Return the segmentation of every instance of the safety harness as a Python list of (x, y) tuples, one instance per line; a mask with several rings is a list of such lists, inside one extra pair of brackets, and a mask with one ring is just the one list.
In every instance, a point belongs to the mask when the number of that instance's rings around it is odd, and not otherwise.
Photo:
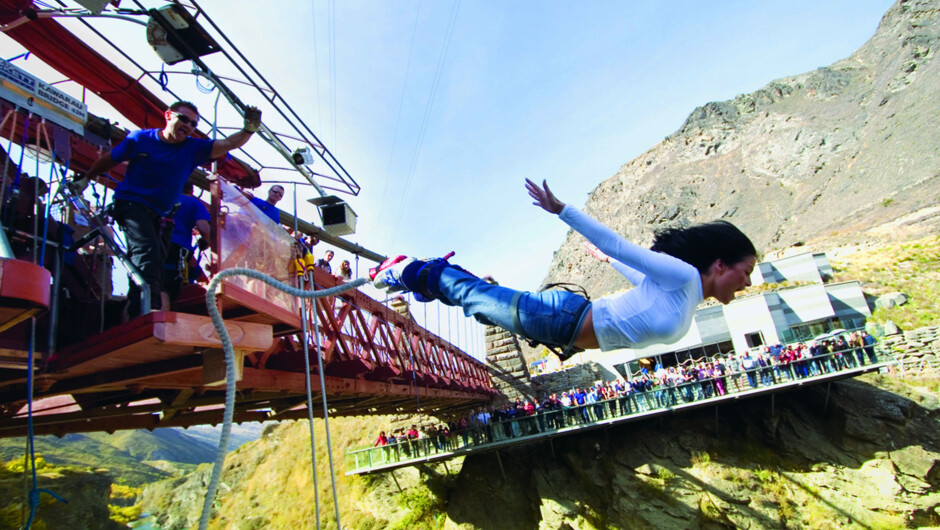
[[(578, 353), (585, 351), (583, 348), (579, 348), (573, 345), (578, 335), (578, 330), (576, 329), (569, 343), (563, 347), (558, 345), (541, 342), (531, 339), (525, 338), (528, 345), (534, 348), (542, 346), (559, 357), (563, 361)], [(554, 288), (558, 288), (582, 296), (588, 302), (590, 302), (590, 297), (584, 287), (577, 284), (565, 282), (558, 282), (542, 286), (538, 292), (543, 292)], [(519, 316), (519, 301), (524, 292), (516, 292), (511, 301), (510, 308), (514, 325), (518, 329), (523, 329)]]

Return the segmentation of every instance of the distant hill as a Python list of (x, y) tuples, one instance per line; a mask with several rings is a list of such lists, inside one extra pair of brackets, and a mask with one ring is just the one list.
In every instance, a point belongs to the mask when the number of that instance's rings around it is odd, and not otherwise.
[[(70, 434), (60, 438), (52, 436), (37, 437), (35, 442), (36, 452), (42, 454), (46, 460), (53, 464), (93, 469), (108, 469), (115, 482), (133, 486), (138, 486), (172, 476), (171, 474), (143, 464), (138, 459), (127, 452), (104, 441), (97, 439), (97, 435), (79, 434)], [(0, 439), (0, 459), (7, 461), (24, 457), (25, 438)]]
[(152, 432), (144, 430), (118, 431), (114, 434), (98, 433), (89, 433), (88, 436), (125, 452), (139, 461), (146, 460), (165, 460), (190, 464), (197, 464), (210, 461), (214, 459), (216, 447), (200, 439), (188, 435), (178, 430), (168, 428), (166, 429), (156, 429)]
[[(230, 450), (233, 450), (248, 442), (253, 441), (259, 438), (265, 425), (261, 423), (245, 423), (238, 425), (233, 425), (230, 437)], [(194, 438), (211, 445), (213, 449), (213, 456), (209, 458), (214, 460), (214, 452), (218, 445), (221, 430), (221, 426), (204, 426), (193, 426), (186, 429), (178, 429), (183, 433), (192, 438)]]
[[(113, 434), (96, 433), (70, 434), (60, 438), (53, 436), (36, 437), (36, 451), (41, 453), (50, 463), (95, 469), (107, 468), (117, 483), (137, 486), (171, 477), (177, 469), (184, 466), (174, 466), (166, 463), (186, 464), (192, 466), (214, 460), (220, 431), (218, 427), (202, 426), (186, 430), (174, 428), (147, 430), (119, 431)], [(263, 426), (259, 424), (233, 425), (230, 448), (234, 449), (249, 441), (257, 439)], [(25, 448), (25, 438), (0, 439), (0, 459), (6, 462), (23, 456)], [(161, 461), (152, 465), (144, 462)]]
[[(719, 219), (731, 220), (751, 237), (760, 252), (770, 254), (798, 244), (805, 250), (822, 250), (845, 244), (902, 240), (940, 232), (940, 137), (935, 131), (940, 99), (940, 63), (934, 59), (940, 49), (940, 18), (935, 0), (899, 1), (886, 12), (875, 35), (850, 57), (814, 71), (772, 81), (758, 91), (726, 101), (708, 103), (694, 110), (681, 128), (593, 189), (583, 209), (638, 244), (649, 244), (656, 229)], [(583, 237), (570, 232), (548, 269), (545, 282), (572, 281), (585, 286), (593, 297), (629, 287), (626, 279), (582, 251)]]

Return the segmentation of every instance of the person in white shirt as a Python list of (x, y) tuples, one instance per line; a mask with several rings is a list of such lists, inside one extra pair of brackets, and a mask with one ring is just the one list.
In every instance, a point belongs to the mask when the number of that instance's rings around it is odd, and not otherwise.
[(496, 325), (537, 342), (562, 348), (559, 355), (563, 360), (579, 349), (599, 348), (603, 351), (625, 348), (640, 348), (656, 343), (671, 343), (682, 337), (690, 327), (696, 306), (706, 298), (713, 297), (725, 305), (735, 298), (735, 293), (751, 285), (750, 276), (757, 262), (757, 253), (749, 238), (729, 222), (721, 221), (657, 232), (651, 249), (641, 248), (577, 209), (558, 200), (544, 181), (541, 186), (527, 179), (526, 187), (535, 204), (548, 212), (555, 214), (599, 249), (596, 256), (607, 261), (637, 288), (591, 302), (579, 294), (563, 291), (522, 292), (485, 282), (443, 258), (425, 261), (400, 256), (388, 260), (371, 273), (375, 286), (392, 291), (411, 291), (421, 301), (439, 300), (448, 305), (462, 307), (466, 315), (484, 323)]

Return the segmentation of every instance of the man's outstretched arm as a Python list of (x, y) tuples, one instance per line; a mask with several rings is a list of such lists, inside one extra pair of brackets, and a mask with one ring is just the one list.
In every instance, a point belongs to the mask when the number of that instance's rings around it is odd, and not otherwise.
[(89, 183), (94, 180), (100, 175), (109, 171), (115, 167), (120, 163), (113, 160), (110, 153), (107, 153), (92, 164), (90, 168), (84, 174), (75, 172), (75, 180), (69, 184), (70, 188), (75, 192), (80, 194)]
[(230, 151), (241, 147), (246, 144), (253, 134), (260, 128), (261, 122), (261, 112), (257, 107), (250, 106), (246, 108), (244, 115), (244, 124), (243, 129), (223, 139), (214, 141), (210, 156), (213, 159), (221, 157)]

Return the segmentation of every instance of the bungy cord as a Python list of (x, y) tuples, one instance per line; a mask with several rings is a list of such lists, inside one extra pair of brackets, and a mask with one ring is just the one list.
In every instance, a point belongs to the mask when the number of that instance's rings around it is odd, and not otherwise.
[(232, 268), (221, 271), (210, 281), (206, 293), (206, 302), (209, 315), (222, 343), (226, 364), (226, 393), (223, 425), (212, 473), (204, 503), (199, 526), (199, 530), (206, 530), (212, 509), (212, 505), (229, 443), (235, 398), (235, 371), (234, 348), (216, 303), (216, 293), (222, 280), (230, 276), (239, 275), (262, 281), (271, 286), (288, 294), (305, 300), (336, 295), (349, 290), (355, 289), (369, 282), (368, 278), (359, 278), (345, 284), (319, 291), (309, 291), (288, 285), (258, 271), (246, 268)]

